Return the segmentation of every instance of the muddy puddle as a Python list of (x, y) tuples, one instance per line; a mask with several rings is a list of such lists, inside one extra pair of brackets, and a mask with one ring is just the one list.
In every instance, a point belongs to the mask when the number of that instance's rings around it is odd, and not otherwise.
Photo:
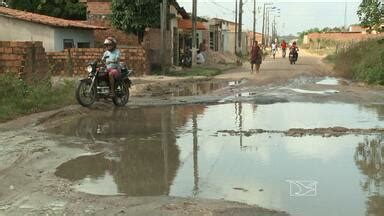
[(152, 107), (132, 109), (124, 109), (88, 114), (49, 131), (59, 134), (84, 140), (84, 145), (78, 147), (70, 142), (62, 144), (71, 147), (87, 148), (92, 154), (82, 155), (59, 166), (56, 171), (56, 175), (73, 181), (76, 190), (91, 194), (108, 195), (143, 196), (161, 195), (223, 199), (259, 205), (263, 207), (287, 211), (293, 215), (363, 215), (367, 213), (371, 215), (383, 215), (384, 195), (384, 153), (383, 134), (379, 133), (366, 135), (351, 134), (327, 138), (317, 135), (293, 137), (278, 133), (258, 133), (249, 135), (217, 133), (221, 130), (245, 131), (254, 129), (275, 130), (285, 131), (294, 128), (307, 129), (333, 127), (360, 128), (384, 128), (384, 107), (379, 105), (367, 106), (348, 104), (280, 103), (269, 105), (257, 105), (246, 103), (235, 103), (206, 106), (200, 105)]
[(169, 95), (174, 96), (192, 96), (203, 95), (214, 92), (215, 91), (223, 88), (235, 86), (240, 84), (246, 81), (244, 81), (239, 80), (239, 81), (218, 82), (206, 81), (193, 83), (188, 85), (182, 86), (177, 86), (171, 87), (169, 91)]

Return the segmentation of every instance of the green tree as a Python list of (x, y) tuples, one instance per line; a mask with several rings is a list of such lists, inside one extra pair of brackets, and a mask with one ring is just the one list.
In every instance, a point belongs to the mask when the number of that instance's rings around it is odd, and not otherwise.
[(130, 1), (122, 0), (112, 0), (112, 10), (111, 21), (112, 25), (121, 30), (126, 32), (133, 33), (137, 35), (140, 41), (142, 41), (145, 29), (145, 28), (150, 27), (160, 27), (160, 4), (159, 0), (128, 0)]
[(359, 6), (357, 13), (358, 14), (361, 26), (366, 27), (367, 27), (371, 30), (382, 31), (381, 25), (384, 23), (384, 7), (383, 3), (379, 0), (363, 0), (361, 4)]
[(86, 6), (78, 0), (9, 0), (9, 7), (15, 9), (51, 16), (67, 19), (82, 20), (86, 20)]

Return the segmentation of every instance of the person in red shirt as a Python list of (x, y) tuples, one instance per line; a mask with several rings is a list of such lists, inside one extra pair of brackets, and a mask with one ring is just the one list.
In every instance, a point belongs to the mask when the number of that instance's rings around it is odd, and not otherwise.
[(285, 40), (282, 40), (281, 46), (282, 52), (282, 57), (285, 58), (286, 54), (286, 52), (287, 44)]
[(256, 41), (255, 40), (251, 50), (251, 73), (253, 73), (253, 69), (255, 64), (256, 66), (256, 72), (259, 73), (260, 71), (260, 66), (262, 62), (262, 51), (260, 47), (258, 46), (258, 42)]

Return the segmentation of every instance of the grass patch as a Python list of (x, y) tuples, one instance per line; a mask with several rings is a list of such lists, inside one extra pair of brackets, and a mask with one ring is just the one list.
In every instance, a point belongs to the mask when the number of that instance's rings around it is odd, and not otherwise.
[(3, 122), (17, 117), (24, 114), (28, 114), (43, 111), (59, 108), (63, 106), (75, 103), (74, 91), (75, 87), (75, 81), (67, 81), (55, 87), (53, 87), (49, 77), (28, 83), (17, 78), (15, 74), (9, 73), (4, 74), (0, 74), (0, 121)]
[(329, 63), (331, 63), (335, 64), (336, 58), (336, 54), (334, 53), (327, 55), (324, 60)]
[(384, 38), (380, 39), (374, 39), (357, 43), (352, 46), (348, 49), (344, 51), (340, 52), (333, 57), (331, 56), (327, 58), (331, 59), (334, 62), (336, 71), (340, 73), (340, 75), (360, 81), (366, 82), (370, 84), (377, 84), (384, 85)]
[(353, 41), (342, 42), (340, 41), (336, 41), (325, 39), (321, 39), (319, 40), (313, 41), (311, 40), (308, 44), (304, 44), (303, 43), (302, 48), (307, 50), (310, 53), (320, 55), (331, 55), (335, 53), (343, 52), (344, 51), (355, 44), (357, 43)]

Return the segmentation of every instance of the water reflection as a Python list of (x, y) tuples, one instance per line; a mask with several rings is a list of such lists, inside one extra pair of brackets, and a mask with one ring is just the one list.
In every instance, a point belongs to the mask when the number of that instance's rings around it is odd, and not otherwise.
[[(235, 103), (210, 106), (199, 105), (154, 107), (135, 109), (120, 109), (108, 112), (93, 113), (56, 128), (52, 132), (94, 140), (89, 148), (104, 153), (90, 156), (83, 156), (63, 164), (57, 170), (57, 175), (76, 181), (76, 189), (90, 193), (105, 194), (123, 194), (135, 196), (148, 195), (164, 195), (224, 199), (260, 205), (264, 207), (285, 210), (295, 215), (362, 215), (366, 212), (384, 213), (380, 208), (382, 197), (375, 186), (382, 182), (382, 151), (378, 157), (381, 141), (372, 142), (372, 137), (350, 135), (339, 137), (326, 138), (317, 136), (287, 137), (280, 134), (255, 134), (247, 136), (241, 133), (237, 136), (216, 135), (218, 130), (229, 130), (246, 131), (250, 129), (283, 130), (291, 128), (306, 128), (340, 126), (351, 128), (363, 128), (382, 127), (384, 123), (380, 120), (376, 112), (370, 112), (358, 105), (344, 104), (319, 104), (293, 103), (258, 106), (246, 103)], [(319, 182), (318, 196), (309, 198), (299, 198), (291, 197), (287, 180), (314, 180)], [(359, 186), (359, 181), (363, 182), (363, 191)], [(110, 191), (96, 191), (99, 187)], [(365, 194), (369, 190), (376, 193)]]
[(378, 137), (374, 139), (367, 139), (363, 142), (359, 143), (357, 147), (356, 146), (355, 161), (357, 166), (366, 177), (361, 183), (361, 186), (365, 192), (366, 191), (368, 195), (367, 206), (367, 215), (383, 215), (384, 211), (384, 148), (383, 137)]
[[(94, 115), (85, 116), (66, 125), (61, 126), (52, 130), (52, 132), (59, 133), (71, 136), (75, 135), (81, 137), (90, 139), (94, 141), (104, 141), (108, 143), (90, 146), (94, 150), (107, 152), (107, 155), (101, 154), (93, 156), (82, 156), (61, 165), (57, 170), (56, 175), (77, 181), (87, 178), (101, 179), (109, 176), (113, 176), (113, 180), (117, 186), (117, 192), (129, 195), (158, 195), (169, 194), (169, 188), (175, 176), (180, 163), (179, 158), (179, 150), (176, 144), (176, 129), (182, 125), (193, 115), (195, 119), (197, 114), (202, 112), (203, 106), (196, 106), (189, 109), (179, 109), (176, 107), (170, 107), (139, 109), (133, 109), (128, 112), (121, 110), (105, 113), (98, 113)], [(197, 149), (197, 125), (194, 129), (196, 136), (194, 159), (196, 157), (196, 185), (198, 184)], [(83, 184), (94, 184), (96, 183), (87, 181)], [(96, 184), (93, 188), (97, 188)]]
[(193, 107), (193, 113), (192, 117), (193, 125), (192, 123), (193, 131), (193, 172), (194, 180), (193, 195), (196, 196), (198, 195), (199, 191), (199, 179), (198, 160), (198, 132), (197, 115), (195, 107)]
[(240, 81), (222, 82), (214, 82), (210, 81), (212, 82), (205, 82), (191, 83), (190, 85), (181, 87), (179, 86), (176, 87), (172, 89), (171, 88), (172, 96), (191, 96), (202, 95), (207, 94), (216, 90), (229, 86), (237, 85)]

